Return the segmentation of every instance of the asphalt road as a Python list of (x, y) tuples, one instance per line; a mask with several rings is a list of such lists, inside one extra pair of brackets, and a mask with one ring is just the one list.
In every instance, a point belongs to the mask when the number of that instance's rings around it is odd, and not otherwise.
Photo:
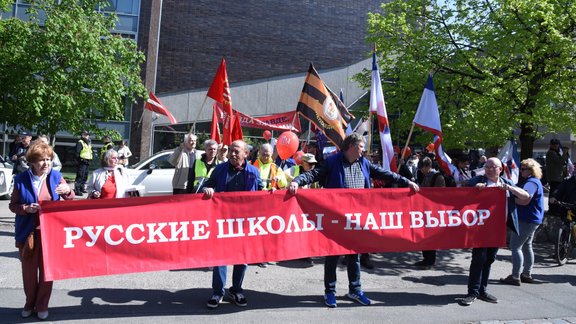
[[(204, 306), (211, 294), (211, 271), (200, 269), (155, 272), (55, 281), (50, 307), (50, 321), (72, 323), (149, 323), (196, 322), (227, 323), (235, 322), (258, 323), (280, 322), (301, 323), (461, 323), (480, 322), (495, 323), (517, 320), (512, 323), (576, 323), (576, 260), (571, 260), (567, 265), (559, 266), (549, 257), (553, 250), (552, 244), (535, 245), (537, 257), (533, 275), (544, 283), (516, 287), (499, 284), (497, 279), (508, 275), (511, 270), (510, 251), (502, 248), (492, 269), (490, 291), (500, 299), (499, 304), (491, 304), (478, 300), (469, 307), (458, 306), (456, 299), (466, 293), (467, 274), (471, 255), (469, 250), (439, 251), (437, 266), (431, 270), (418, 270), (411, 265), (420, 259), (420, 252), (374, 254), (375, 269), (362, 271), (363, 290), (374, 301), (372, 306), (361, 306), (345, 299), (347, 282), (345, 266), (339, 267), (338, 304), (337, 309), (329, 309), (323, 305), (323, 258), (315, 258), (313, 268), (299, 261), (282, 262), (263, 269), (256, 266), (249, 266), (244, 284), (249, 307), (241, 308), (226, 302), (213, 311)], [(6, 201), (0, 201), (0, 323), (26, 323), (36, 319), (20, 319), (20, 312), (24, 303), (20, 266), (13, 240), (14, 216), (9, 212)]]

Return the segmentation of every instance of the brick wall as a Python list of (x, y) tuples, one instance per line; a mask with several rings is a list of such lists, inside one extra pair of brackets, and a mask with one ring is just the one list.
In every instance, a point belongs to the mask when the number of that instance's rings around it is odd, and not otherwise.
[[(331, 1), (327, 0), (254, 0), (232, 1), (210, 0), (164, 0), (163, 8), (156, 93), (183, 91), (209, 87), (211, 81), (222, 57), (226, 58), (229, 78), (232, 83), (282, 75), (305, 72), (312, 61), (319, 70), (349, 65), (367, 57), (370, 47), (365, 41), (367, 12), (380, 11), (379, 6), (382, 1), (352, 0)], [(141, 49), (146, 49), (151, 0), (142, 0), (139, 42)]]

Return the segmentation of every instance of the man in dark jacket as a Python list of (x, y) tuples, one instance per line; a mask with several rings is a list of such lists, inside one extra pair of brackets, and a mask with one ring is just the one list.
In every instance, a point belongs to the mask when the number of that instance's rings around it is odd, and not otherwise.
[[(240, 139), (231, 143), (229, 150), (228, 161), (217, 165), (202, 189), (207, 198), (212, 198), (215, 192), (255, 191), (262, 190), (263, 186), (258, 169), (246, 161), (249, 152), (246, 143)], [(242, 284), (247, 267), (246, 263), (233, 266), (233, 278), (232, 287), (227, 291), (226, 296), (230, 299), (238, 306), (244, 307), (247, 306), (247, 301), (243, 293)], [(207, 307), (212, 308), (217, 308), (222, 300), (225, 292), (224, 287), (226, 282), (227, 266), (213, 267), (213, 277), (212, 282), (213, 294), (207, 303)]]
[[(319, 181), (324, 188), (356, 188), (361, 189), (370, 188), (370, 178), (384, 180), (404, 186), (408, 186), (415, 191), (420, 190), (417, 184), (395, 173), (391, 172), (371, 163), (368, 159), (364, 158), (364, 149), (365, 145), (363, 137), (357, 133), (353, 133), (345, 138), (342, 144), (340, 152), (327, 158), (324, 162), (315, 168), (300, 175), (291, 182), (289, 188), (290, 193), (296, 194), (299, 187)], [(349, 291), (347, 297), (363, 305), (367, 306), (371, 304), (371, 300), (366, 297), (361, 288), (359, 254), (346, 255), (349, 284)], [(337, 306), (336, 299), (336, 269), (339, 256), (326, 256), (325, 261), (324, 281), (325, 289), (325, 304), (332, 309)]]

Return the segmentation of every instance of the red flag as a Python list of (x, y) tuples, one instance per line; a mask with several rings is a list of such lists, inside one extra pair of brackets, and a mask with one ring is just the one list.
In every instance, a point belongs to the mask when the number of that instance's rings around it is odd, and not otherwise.
[(215, 141), (219, 143), (221, 143), (220, 131), (218, 121), (217, 110), (218, 108), (216, 102), (213, 106), (213, 111), (211, 129), (211, 134), (210, 138)]
[(178, 123), (174, 117), (169, 111), (151, 91), (149, 94), (149, 98), (145, 104), (145, 108), (151, 111), (167, 116), (172, 124)]
[(230, 118), (224, 121), (224, 125), (223, 144), (230, 145), (232, 141), (231, 139), (233, 128), (234, 116), (232, 110), (232, 103), (230, 93), (230, 89), (227, 75), (225, 59), (223, 57), (221, 63), (211, 85), (208, 91), (207, 96), (213, 99), (217, 102), (221, 104), (224, 110)]
[(231, 142), (237, 140), (243, 140), (243, 134), (242, 129), (240, 123), (240, 119), (239, 112), (234, 118), (234, 124), (232, 129), (231, 138)]

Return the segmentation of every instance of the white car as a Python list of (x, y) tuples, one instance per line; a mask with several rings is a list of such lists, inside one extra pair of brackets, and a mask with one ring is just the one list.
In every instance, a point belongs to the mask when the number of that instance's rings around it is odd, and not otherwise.
[(140, 189), (140, 196), (168, 195), (173, 193), (172, 185), (172, 181), (175, 169), (168, 161), (169, 156), (172, 154), (173, 150), (166, 150), (157, 153), (137, 163), (126, 168), (130, 178), (131, 184), (137, 186), (144, 186), (143, 193)]
[(10, 199), (13, 187), (13, 174), (12, 176), (13, 166), (5, 161), (0, 157), (0, 197), (4, 199)]

